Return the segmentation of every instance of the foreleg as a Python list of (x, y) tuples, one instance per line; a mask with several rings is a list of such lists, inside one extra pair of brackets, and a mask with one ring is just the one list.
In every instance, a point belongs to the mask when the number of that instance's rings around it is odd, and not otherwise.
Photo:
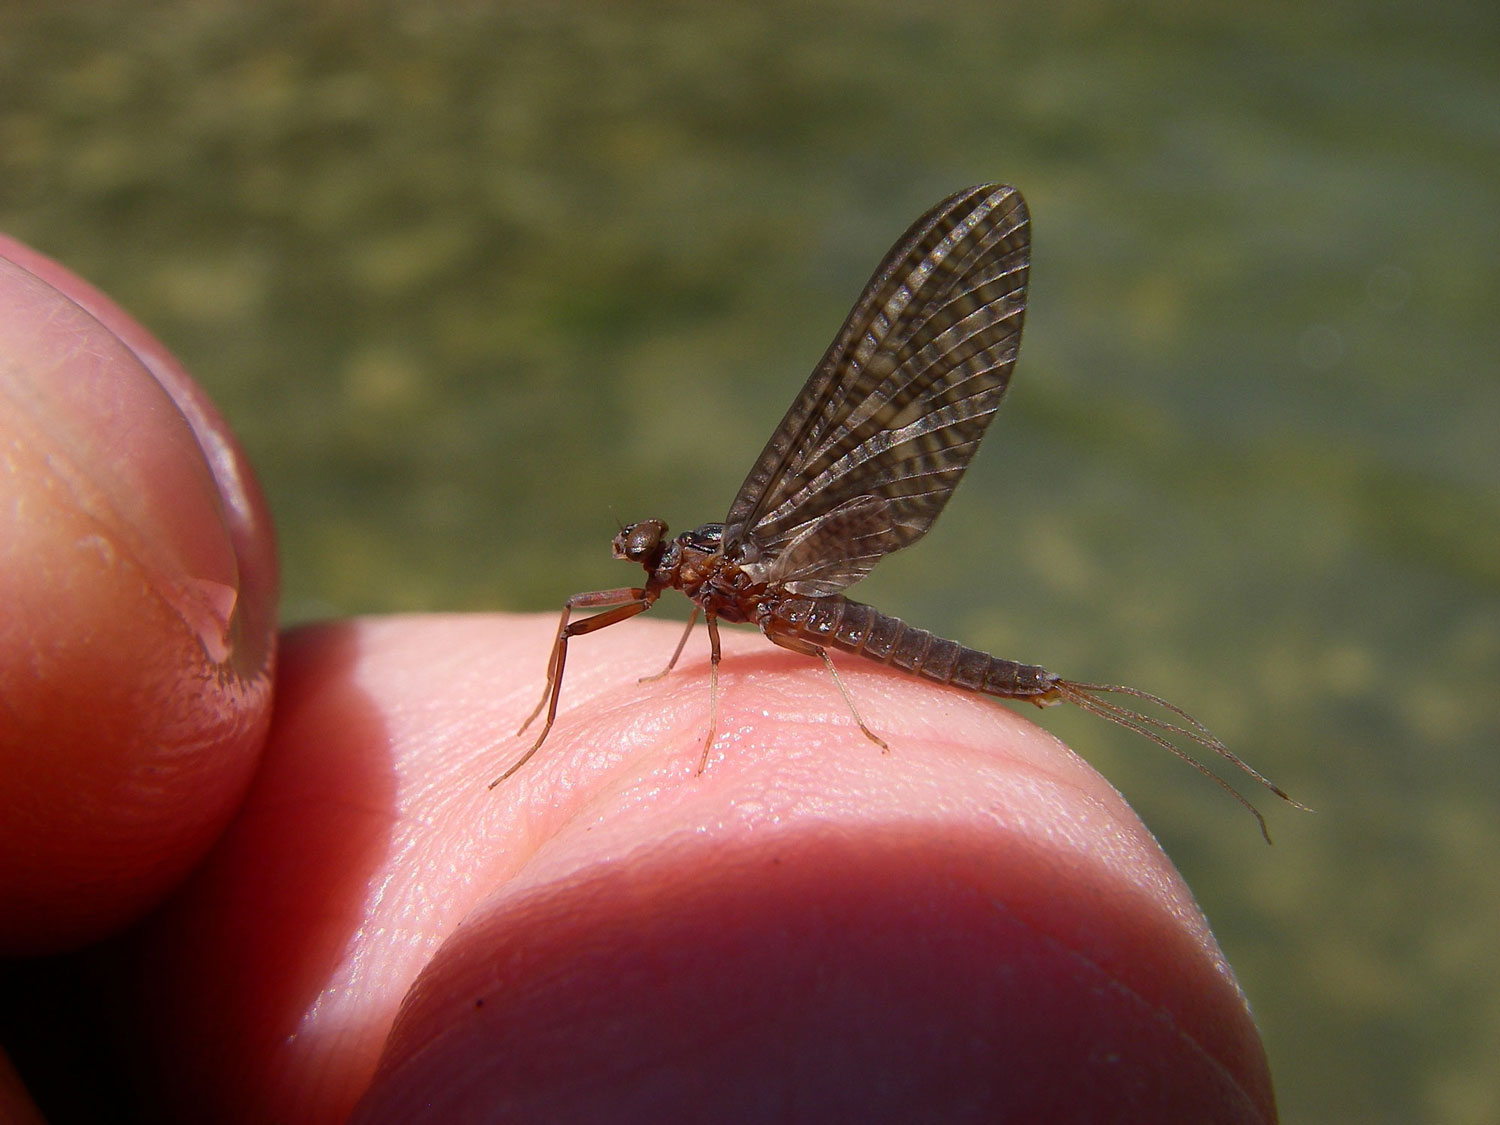
[[(545, 708), (547, 712), (544, 725), (536, 741), (507, 771), (488, 786), (492, 789), (517, 772), (540, 748), (552, 728), (556, 715), (565, 665), (568, 640), (572, 637), (589, 633), (627, 619), (649, 609), (656, 599), (655, 592), (639, 588), (619, 588), (576, 594), (568, 598), (562, 610), (556, 639), (550, 655), (546, 681), (541, 700), (516, 733), (519, 737)], [(602, 613), (577, 621), (571, 621), (572, 614), (579, 609), (603, 609)]]

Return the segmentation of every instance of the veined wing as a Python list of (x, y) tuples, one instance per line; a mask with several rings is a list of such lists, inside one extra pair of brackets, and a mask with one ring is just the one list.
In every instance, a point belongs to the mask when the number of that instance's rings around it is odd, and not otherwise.
[[(1028, 213), (1019, 192), (1005, 185), (983, 185), (952, 195), (919, 219), (887, 255), (833, 342), (747, 476), (725, 520), (724, 553), (759, 578), (784, 582), (793, 593), (826, 594), (858, 581), (885, 554), (910, 544), (926, 533), (952, 493), (1000, 402), (1016, 360), (1024, 315), (1030, 248)], [(852, 527), (860, 533), (845, 542), (838, 533)]]

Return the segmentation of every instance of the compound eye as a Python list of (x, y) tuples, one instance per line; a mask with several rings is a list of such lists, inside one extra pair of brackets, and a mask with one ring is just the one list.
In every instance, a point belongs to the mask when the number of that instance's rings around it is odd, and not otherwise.
[(647, 520), (624, 528), (616, 540), (615, 549), (619, 556), (630, 561), (640, 563), (647, 561), (658, 551), (666, 525), (661, 520)]

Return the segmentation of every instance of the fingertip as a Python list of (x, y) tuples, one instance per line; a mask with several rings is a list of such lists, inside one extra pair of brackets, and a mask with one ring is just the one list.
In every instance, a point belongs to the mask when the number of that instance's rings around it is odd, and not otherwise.
[(485, 785), (518, 751), (511, 733), (537, 700), (555, 618), (403, 618), (299, 631), (289, 643), (272, 747), (242, 816), (154, 935), (155, 997), (174, 1089), (191, 1090), (190, 1115), (227, 1120), (309, 1106), (340, 1120), (363, 1094), (359, 1120), (492, 1118), (727, 1119), (763, 1106), (842, 1105), (851, 1117), (962, 1118), (962, 1104), (1033, 1107), (1030, 1119), (1272, 1120), (1275, 1110), (1264, 1054), (1244, 998), (1184, 884), (1114, 791), (1045, 732), (986, 702), (880, 672), (840, 668), (867, 718), (892, 744), (884, 755), (860, 734), (821, 667), (772, 651), (757, 636), (725, 633), (717, 753), (697, 775), (709, 709), (704, 661), (687, 659), (672, 676), (642, 687), (634, 678), (671, 652), (674, 626), (610, 629), (572, 655), (557, 726), (526, 768), (493, 791)]
[[(824, 671), (741, 633), (725, 636), (715, 754), (705, 775), (656, 802), (638, 822), (638, 851), (617, 838), (637, 816), (549, 842), (546, 869), (567, 872), (562, 852), (574, 847), (579, 875), (619, 893), (575, 896), (565, 876), (547, 884), (557, 913), (578, 931), (559, 939), (508, 894), (411, 995), (368, 1103), (416, 1094), (427, 1066), (444, 1068), (439, 1088), (477, 1099), (468, 1108), (525, 1105), (590, 1112), (570, 1073), (617, 1074), (620, 1085), (599, 1084), (616, 1108), (663, 1096), (651, 1082), (650, 1058), (694, 1059), (680, 1068), (709, 1081), (672, 1090), (674, 1113), (707, 1104), (724, 1113), (738, 1103), (732, 1090), (767, 1090), (793, 1104), (841, 1104), (867, 1114), (850, 1073), (882, 1073), (906, 1084), (902, 1112), (942, 1119), (963, 1105), (1033, 1106), (1020, 1117), (1274, 1121), (1275, 1103), (1263, 1049), (1245, 999), (1191, 894), (1147, 830), (1108, 781), (1047, 733), (996, 703), (849, 658), (837, 662), (849, 694), (890, 751), (879, 754)], [(706, 686), (699, 662), (686, 659), (668, 696), (641, 706), (704, 721)], [(594, 1055), (586, 1033), (563, 1063), (555, 1044), (565, 1030), (549, 1014), (572, 1013), (571, 1026), (625, 1028), (614, 1050)], [(726, 1050), (715, 1028), (740, 1018), (785, 1055)], [(687, 976), (660, 1011), (618, 982)], [(806, 998), (845, 971), (847, 1009), (834, 999), (811, 1015)], [(589, 714), (559, 725), (555, 762), (567, 763), (570, 737), (598, 721)], [(639, 658), (624, 644), (600, 655), (616, 680)], [(649, 939), (598, 950), (594, 933), (635, 935), (638, 927)], [(472, 1031), (473, 1072), (456, 1074), (453, 1058)], [(695, 857), (652, 841), (700, 840)], [(489, 1020), (516, 1030), (497, 1046)], [(684, 754), (693, 739), (684, 731), (667, 753)], [(744, 940), (714, 952), (726, 929)], [(484, 998), (483, 1015), (463, 1009), (468, 998)], [(726, 861), (738, 850), (764, 861)], [(628, 869), (608, 864), (629, 853)], [(596, 817), (600, 805), (577, 798)]]
[(0, 893), (7, 903), (0, 946), (13, 951), (57, 950), (97, 939), (148, 908), (192, 865), (224, 824), (248, 778), (268, 717), (277, 589), (274, 545), (260, 492), (222, 421), (156, 342), (102, 295), (34, 251), (10, 242), (0, 248), (0, 438), (7, 447), (0, 572), (0, 689), (9, 710), (0, 742)]
[[(1048, 734), (995, 703), (847, 659), (838, 664), (851, 696), (891, 749), (878, 752), (820, 666), (771, 649), (751, 633), (725, 634), (715, 751), (705, 774), (694, 772), (708, 711), (702, 661), (689, 658), (651, 695), (621, 690), (674, 627), (640, 628), (577, 653), (558, 726), (525, 781), (530, 797), (564, 819), (522, 876), (469, 918), (418, 980), (396, 1024), (360, 1120), (497, 1114), (651, 1120), (706, 1112), (725, 1120), (762, 1097), (780, 1105), (838, 1106), (848, 1116), (962, 1117), (965, 1107), (1026, 1107), (1019, 1117), (1273, 1121), (1274, 1098), (1254, 1019), (1190, 892), (1146, 830), (1110, 784)], [(640, 784), (606, 771), (603, 794), (580, 781), (578, 753), (618, 720), (672, 732), (628, 771), (645, 771)], [(585, 828), (568, 824), (569, 807), (585, 815)], [(878, 1096), (860, 1076), (882, 1074)]]

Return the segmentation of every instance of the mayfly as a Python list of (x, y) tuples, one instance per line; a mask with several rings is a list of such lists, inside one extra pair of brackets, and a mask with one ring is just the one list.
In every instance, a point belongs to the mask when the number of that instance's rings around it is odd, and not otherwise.
[[(541, 700), (518, 734), (547, 710), (536, 741), (490, 788), (515, 774), (542, 746), (556, 718), (569, 639), (621, 622), (650, 608), (665, 589), (676, 588), (694, 602), (694, 611), (664, 674), (674, 666), (701, 612), (710, 638), (710, 721), (698, 772), (705, 769), (716, 731), (719, 621), (754, 624), (776, 645), (823, 661), (863, 734), (883, 748), (887, 745), (864, 722), (828, 655), (829, 647), (859, 655), (940, 684), (1043, 706), (1067, 702), (1134, 731), (1196, 766), (1250, 811), (1266, 833), (1264, 818), (1247, 799), (1169, 737), (1184, 738), (1224, 758), (1285, 800), (1292, 798), (1239, 758), (1195, 718), (1159, 697), (1130, 686), (1069, 681), (1039, 666), (1001, 659), (921, 630), (842, 595), (887, 554), (913, 544), (929, 530), (957, 485), (1003, 397), (1016, 362), (1025, 312), (1030, 252), (1029, 216), (1023, 198), (1012, 186), (988, 184), (955, 193), (919, 218), (882, 261), (840, 331), (755, 462), (722, 523), (709, 523), (669, 539), (664, 521), (649, 519), (623, 527), (612, 543), (615, 557), (644, 566), (645, 585), (575, 594), (564, 605)], [(1117, 698), (1135, 699), (1169, 712), (1176, 722), (1137, 711)], [(578, 610), (601, 611), (573, 621)]]

